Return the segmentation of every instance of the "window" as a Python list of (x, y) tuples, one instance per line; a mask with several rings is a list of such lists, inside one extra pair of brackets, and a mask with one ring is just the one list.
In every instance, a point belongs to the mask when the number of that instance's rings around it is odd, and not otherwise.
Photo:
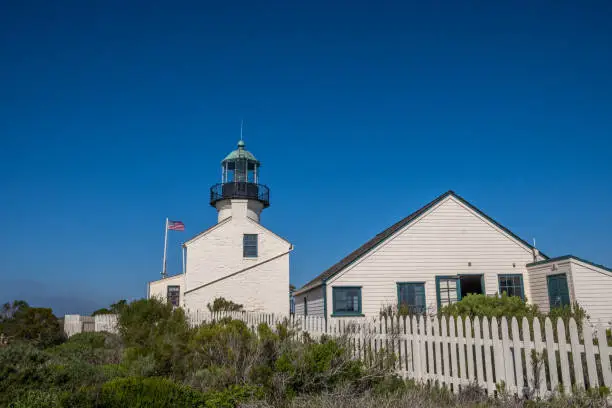
[(180, 286), (167, 286), (167, 301), (174, 306), (178, 307), (180, 304)]
[(248, 258), (256, 258), (258, 255), (258, 234), (244, 234), (243, 239), (243, 257)]
[(505, 292), (508, 296), (516, 296), (520, 297), (524, 300), (523, 278), (521, 274), (505, 274), (501, 275), (498, 275), (499, 289), (499, 293), (501, 294)]
[(425, 294), (425, 287), (424, 283), (398, 283), (398, 303), (399, 307), (407, 307), (409, 312), (414, 313), (424, 313), (426, 309)]
[(550, 309), (563, 306), (570, 305), (570, 297), (568, 287), (567, 278), (566, 274), (559, 274), (557, 275), (551, 275), (547, 276), (547, 280), (549, 297)]
[(332, 298), (333, 296), (333, 315), (343, 316), (360, 315), (362, 311), (361, 306), (361, 287), (333, 287)]
[(442, 307), (448, 304), (454, 303), (460, 300), (460, 295), (461, 295), (458, 281), (460, 280), (456, 277), (449, 277), (438, 276), (436, 279), (436, 286), (438, 298), (438, 307)]

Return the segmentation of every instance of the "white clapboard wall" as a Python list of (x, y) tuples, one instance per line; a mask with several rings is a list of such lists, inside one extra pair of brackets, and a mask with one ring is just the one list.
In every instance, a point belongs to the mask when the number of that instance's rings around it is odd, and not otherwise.
[[(383, 351), (394, 355), (393, 364), (397, 373), (403, 377), (448, 387), (455, 392), (466, 386), (476, 384), (492, 395), (503, 388), (512, 394), (546, 396), (557, 392), (568, 394), (576, 390), (604, 386), (612, 388), (611, 339), (605, 335), (610, 326), (592, 325), (585, 320), (580, 331), (575, 320), (571, 318), (567, 327), (561, 319), (553, 323), (548, 317), (543, 321), (501, 317), (485, 318), (407, 317), (383, 318), (371, 320), (326, 319), (315, 316), (278, 316), (263, 313), (190, 311), (186, 310), (190, 325), (194, 327), (225, 318), (239, 319), (254, 331), (262, 322), (271, 326), (281, 323), (287, 324), (296, 340), (307, 334), (316, 340), (322, 336), (341, 337), (352, 356), (369, 364)], [(116, 331), (116, 317), (111, 315), (94, 316), (96, 331)], [(66, 335), (71, 335), (80, 332), (76, 314), (65, 318)]]

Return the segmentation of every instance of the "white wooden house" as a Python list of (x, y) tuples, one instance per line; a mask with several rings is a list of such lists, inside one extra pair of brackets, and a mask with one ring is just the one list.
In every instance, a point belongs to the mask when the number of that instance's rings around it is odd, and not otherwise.
[(494, 294), (503, 292), (525, 298), (546, 311), (553, 305), (563, 305), (578, 301), (595, 320), (612, 321), (612, 270), (571, 256), (549, 258), (453, 192), (449, 191), (380, 233), (295, 292), (295, 313), (299, 315), (314, 315), (329, 318), (379, 317), (381, 308), (403, 304), (415, 311), (433, 312), (439, 307), (454, 302), (471, 293)]
[(269, 188), (259, 183), (259, 162), (246, 148), (242, 139), (238, 144), (238, 149), (230, 153), (222, 162), (222, 182), (211, 187), (210, 204), (218, 210), (218, 223), (193, 237), (184, 244), (186, 262), (184, 273), (150, 282), (148, 286), (148, 296), (166, 299), (173, 304), (193, 310), (206, 310), (208, 304), (219, 296), (243, 305), (245, 311), (285, 314), (289, 313), (289, 258), (293, 245), (260, 224), (260, 214), (269, 204)]

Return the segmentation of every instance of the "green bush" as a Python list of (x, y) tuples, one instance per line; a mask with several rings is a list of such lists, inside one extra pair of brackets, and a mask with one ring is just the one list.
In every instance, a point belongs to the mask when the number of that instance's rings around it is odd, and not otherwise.
[(20, 396), (8, 406), (11, 408), (61, 408), (63, 396), (61, 392), (55, 392), (48, 390), (29, 390)]
[(51, 309), (47, 308), (32, 308), (24, 301), (16, 301), (4, 304), (0, 313), (0, 333), (3, 333), (10, 342), (23, 341), (27, 341), (38, 347), (44, 348), (53, 345), (61, 343), (64, 339), (64, 337), (59, 320), (53, 314)]
[(58, 357), (49, 352), (41, 350), (28, 343), (20, 343), (0, 348), (0, 407), (6, 406), (10, 402), (21, 401), (20, 403), (37, 397), (32, 391), (44, 391), (52, 393), (73, 392), (83, 386), (89, 386), (103, 383), (107, 378), (101, 367), (88, 364), (84, 361), (72, 358), (66, 359)]
[(105, 408), (124, 408), (128, 407), (133, 408), (165, 408), (170, 407), (177, 408), (206, 407), (206, 402), (205, 395), (189, 387), (177, 383), (165, 378), (152, 378), (131, 377), (127, 378), (120, 378), (112, 380), (102, 385), (99, 397), (99, 405)]
[(536, 306), (528, 304), (524, 300), (517, 296), (508, 296), (505, 292), (501, 295), (489, 296), (482, 294), (471, 294), (464, 297), (458, 302), (444, 306), (440, 311), (440, 315), (457, 317), (460, 316), (464, 317), (468, 316), (473, 319), (476, 316), (483, 317), (492, 317), (513, 316), (520, 320), (523, 316), (529, 319), (540, 316), (540, 312)]
[(119, 331), (126, 348), (124, 363), (136, 362), (147, 356), (154, 362), (154, 369), (151, 375), (172, 375), (178, 377), (184, 376), (185, 364), (184, 358), (188, 353), (187, 346), (193, 333), (189, 326), (184, 311), (158, 299), (135, 301), (121, 309), (118, 320)]
[(243, 311), (243, 304), (237, 304), (233, 302), (222, 297), (214, 298), (213, 302), (208, 304), (207, 307), (210, 312), (226, 312)]
[(116, 364), (120, 362), (121, 358), (122, 348), (121, 339), (116, 335), (104, 332), (85, 332), (74, 335), (66, 342), (53, 348), (49, 349), (50, 353), (62, 358), (82, 360), (91, 364)]

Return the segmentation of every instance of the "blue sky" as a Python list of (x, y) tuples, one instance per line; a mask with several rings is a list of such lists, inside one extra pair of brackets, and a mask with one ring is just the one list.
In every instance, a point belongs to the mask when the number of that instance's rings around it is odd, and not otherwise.
[(609, 160), (612, 140), (612, 2), (540, 1), (412, 2), (202, 2), (32, 1), (6, 3), (0, 16), (0, 204), (3, 228), (0, 237), (0, 302), (20, 297), (37, 304), (53, 306), (56, 312), (87, 312), (121, 298), (143, 297), (147, 281), (159, 278), (165, 216), (184, 221), (188, 231), (170, 233), (169, 272), (180, 271), (180, 243), (216, 222), (216, 211), (208, 205), (208, 188), (220, 179), (220, 160), (236, 146), (241, 119), (245, 120), (245, 142), (263, 164), (261, 180), (271, 188), (271, 207), (263, 213), (262, 224), (292, 241), (291, 282), (301, 285), (377, 233), (450, 188), (528, 241), (535, 237), (541, 250), (550, 255), (571, 253), (601, 264), (612, 265), (612, 165)]

